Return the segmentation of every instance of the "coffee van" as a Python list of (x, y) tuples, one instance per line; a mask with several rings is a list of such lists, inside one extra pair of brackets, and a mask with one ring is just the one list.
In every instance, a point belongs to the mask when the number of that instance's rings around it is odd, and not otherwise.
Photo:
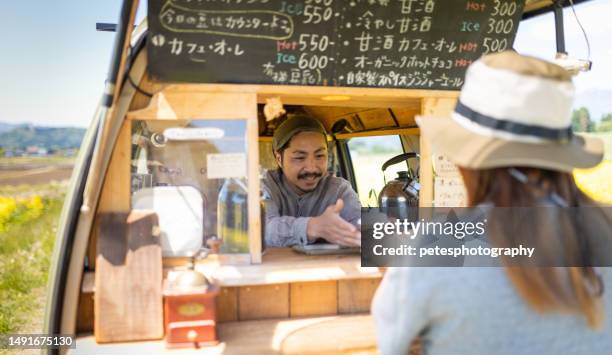
[[(511, 49), (519, 20), (561, 8), (552, 0), (505, 1), (356, 1), (310, 0), (293, 3), (272, 0), (246, 1), (149, 1), (147, 20), (133, 28), (138, 1), (124, 0), (118, 25), (112, 63), (103, 98), (83, 141), (61, 218), (50, 274), (45, 329), (48, 334), (76, 334), (76, 352), (171, 352), (174, 347), (206, 353), (376, 353), (375, 332), (369, 313), (370, 302), (385, 270), (362, 266), (358, 254), (304, 255), (285, 248), (267, 248), (263, 245), (260, 177), (263, 170), (276, 168), (271, 149), (271, 135), (286, 113), (305, 113), (321, 121), (330, 134), (330, 172), (350, 181), (364, 206), (376, 206), (383, 183), (394, 176), (381, 170), (384, 161), (410, 152), (420, 159), (400, 160), (397, 170), (412, 169), (419, 184), (418, 206), (460, 205), (461, 189), (445, 189), (436, 185), (458, 181), (443, 157), (436, 157), (427, 143), (421, 140), (414, 116), (445, 116), (454, 109), (465, 68), (481, 54)], [(385, 142), (385, 156), (371, 165), (358, 154), (370, 145), (364, 138)], [(232, 237), (239, 241), (235, 250), (201, 251), (220, 239), (227, 244)], [(239, 230), (219, 229), (223, 215), (243, 221)], [(226, 200), (221, 192), (231, 190), (231, 182), (239, 186), (240, 194)], [(171, 284), (183, 282), (192, 288), (173, 289)], [(564, 44), (561, 30), (557, 42)], [(362, 183), (372, 180), (380, 181), (373, 185)]]

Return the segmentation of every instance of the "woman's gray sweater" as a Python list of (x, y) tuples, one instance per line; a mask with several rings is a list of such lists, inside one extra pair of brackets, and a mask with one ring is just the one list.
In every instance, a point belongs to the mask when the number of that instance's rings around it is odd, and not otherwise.
[(420, 334), (423, 342), (424, 355), (445, 355), (458, 354), (481, 355), (523, 355), (527, 354), (544, 355), (578, 354), (585, 355), (599, 355), (612, 354), (612, 268), (600, 270), (606, 289), (604, 293), (605, 323), (602, 331), (595, 331), (589, 328), (581, 315), (556, 314), (540, 314), (531, 309), (517, 293), (502, 267), (463, 267), (453, 268), (433, 267), (411, 268), (389, 268), (375, 296), (372, 311), (376, 323), (378, 344), (382, 354), (407, 354), (412, 341)]

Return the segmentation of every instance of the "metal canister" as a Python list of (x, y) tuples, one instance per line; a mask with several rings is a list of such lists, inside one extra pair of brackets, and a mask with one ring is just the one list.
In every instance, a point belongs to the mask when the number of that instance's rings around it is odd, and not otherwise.
[[(408, 166), (408, 171), (399, 171), (397, 177), (386, 184), (379, 194), (379, 206), (382, 212), (393, 218), (404, 219), (411, 221), (416, 221), (418, 217), (419, 197), (420, 185), (416, 174)], [(405, 161), (409, 159), (419, 159), (419, 154), (412, 152), (408, 152), (395, 156), (386, 161), (382, 166), (383, 177), (385, 171), (388, 167)]]
[(407, 219), (411, 221), (416, 221), (418, 217), (419, 198), (418, 193), (420, 186), (417, 181), (410, 179), (407, 171), (399, 171), (397, 178), (386, 184), (379, 196), (379, 208), (391, 217), (401, 219)]

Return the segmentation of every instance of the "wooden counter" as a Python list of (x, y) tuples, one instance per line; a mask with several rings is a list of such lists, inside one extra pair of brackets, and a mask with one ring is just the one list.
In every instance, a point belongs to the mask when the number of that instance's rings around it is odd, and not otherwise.
[[(248, 265), (222, 265), (214, 256), (198, 262), (196, 266), (197, 270), (214, 279), (223, 287), (248, 286), (300, 282), (378, 278), (384, 275), (378, 267), (361, 267), (360, 255), (336, 255), (310, 256), (297, 253), (289, 248), (270, 248), (264, 253), (262, 264)], [(91, 293), (95, 292), (93, 272), (85, 272), (81, 290), (84, 293)], [(185, 259), (181, 263), (164, 261), (164, 277), (173, 269), (166, 266), (174, 264), (185, 264)]]
[[(350, 314), (368, 313), (373, 295), (384, 273), (379, 268), (361, 267), (360, 255), (343, 255), (309, 256), (297, 253), (287, 248), (270, 248), (264, 254), (262, 264), (248, 265), (222, 265), (214, 256), (199, 262), (195, 268), (220, 283), (221, 290), (217, 300), (218, 318), (219, 323), (239, 321), (286, 318), (345, 315)], [(93, 330), (93, 314), (94, 272), (84, 274), (77, 323), (79, 333)], [(174, 273), (171, 268), (164, 268), (164, 278), (172, 278)]]
[(297, 253), (289, 248), (270, 248), (264, 253), (262, 264), (233, 266), (229, 265), (221, 265), (217, 262), (205, 260), (196, 266), (197, 270), (217, 280), (221, 286), (229, 287), (234, 286), (260, 285), (286, 283), (354, 279), (373, 278), (381, 278), (382, 274), (378, 267), (361, 267), (361, 260), (359, 255), (340, 255), (310, 256)]
[(189, 348), (167, 350), (163, 340), (155, 341), (106, 344), (97, 344), (93, 336), (77, 337), (76, 349), (70, 350), (71, 354), (125, 353), (158, 354), (166, 353), (179, 354), (195, 353), (204, 355), (223, 354), (343, 354), (357, 353), (362, 354), (377, 354), (374, 324), (370, 315), (354, 315), (295, 319), (267, 320), (240, 322), (231, 322), (219, 325), (219, 337), (222, 342), (216, 346), (197, 349)]

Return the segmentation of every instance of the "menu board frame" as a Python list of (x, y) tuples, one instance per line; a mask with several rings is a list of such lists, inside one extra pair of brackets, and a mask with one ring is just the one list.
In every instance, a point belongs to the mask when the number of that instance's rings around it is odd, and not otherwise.
[(468, 66), (482, 54), (511, 48), (524, 6), (524, 0), (349, 0), (308, 0), (293, 2), (285, 0), (149, 0), (148, 14), (149, 36), (147, 43), (149, 72), (154, 79), (163, 82), (174, 82), (357, 87), (400, 88), (439, 90), (458, 90), (462, 86), (464, 74)]

